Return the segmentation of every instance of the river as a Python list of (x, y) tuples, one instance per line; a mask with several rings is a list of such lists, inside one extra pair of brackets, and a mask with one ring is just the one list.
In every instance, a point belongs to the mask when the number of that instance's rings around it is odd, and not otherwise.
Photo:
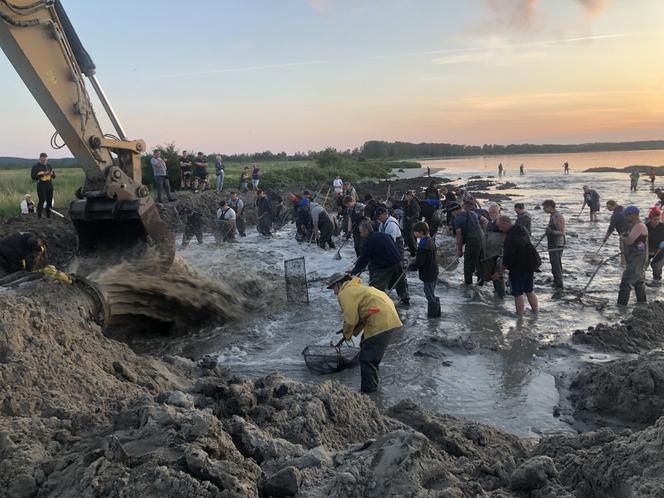
[[(573, 330), (620, 319), (625, 314), (614, 305), (621, 271), (618, 261), (608, 263), (589, 287), (593, 301), (580, 301), (570, 294), (561, 299), (553, 299), (547, 254), (544, 250), (542, 272), (536, 275), (535, 289), (540, 297), (541, 312), (537, 315), (527, 312), (523, 318), (515, 316), (513, 299), (495, 300), (491, 287), (464, 287), (461, 267), (441, 276), (437, 291), (444, 312), (441, 320), (427, 320), (422, 287), (415, 274), (408, 275), (413, 305), (400, 313), (406, 327), (397, 342), (389, 348), (381, 366), (381, 389), (376, 401), (387, 406), (408, 397), (434, 410), (496, 425), (525, 437), (570, 430), (568, 423), (554, 414), (559, 401), (555, 375), (566, 368), (577, 368), (581, 361), (606, 361), (610, 357), (568, 344)], [(209, 237), (202, 246), (195, 245), (178, 252), (212, 279), (226, 279), (225, 275), (238, 272), (263, 282), (273, 305), (267, 313), (253, 312), (242, 325), (230, 325), (164, 342), (163, 351), (197, 358), (207, 353), (217, 356), (219, 363), (244, 376), (260, 376), (277, 370), (298, 380), (320, 382), (333, 379), (359, 389), (359, 369), (353, 369), (322, 378), (307, 371), (301, 353), (307, 344), (328, 344), (340, 326), (340, 310), (335, 296), (323, 286), (322, 279), (334, 272), (349, 269), (355, 257), (351, 247), (344, 247), (341, 261), (334, 260), (334, 252), (295, 242), (293, 228), (289, 226), (270, 239), (261, 238), (251, 227), (248, 238), (217, 248)], [(645, 208), (656, 200), (648, 185), (642, 183), (638, 191), (631, 194), (626, 173), (582, 173), (575, 167), (570, 175), (560, 173), (561, 156), (533, 156), (524, 176), (508, 176), (508, 180), (517, 183), (517, 188), (502, 191), (512, 198), (501, 205), (505, 213), (513, 214), (513, 202), (524, 202), (533, 217), (534, 240), (542, 236), (548, 217), (536, 208), (546, 198), (555, 198), (568, 222), (567, 246), (563, 258), (567, 288), (583, 289), (596, 265), (588, 255), (599, 248), (610, 214), (602, 209), (599, 223), (589, 223), (586, 211), (580, 216), (582, 185), (587, 184), (599, 191), (603, 205), (610, 197), (625, 205), (633, 203)], [(284, 282), (284, 260), (305, 257), (308, 275), (310, 304), (287, 305), (282, 295), (269, 295), (270, 282)], [(461, 185), (469, 176), (488, 174), (480, 164), (497, 164), (498, 158), (425, 162), (445, 166), (438, 176), (449, 176)], [(619, 250), (616, 235), (599, 253), (606, 258)], [(621, 165), (635, 162), (626, 158), (647, 155), (639, 153), (625, 153)], [(571, 165), (598, 166), (604, 164), (575, 161), (568, 155)], [(470, 348), (454, 346), (457, 336), (469, 342)], [(474, 165), (474, 169), (454, 169), (451, 164)], [(555, 170), (534, 167), (538, 164), (556, 164)], [(657, 298), (658, 290), (648, 289), (649, 299)], [(593, 306), (603, 299), (606, 306), (600, 310)], [(649, 157), (663, 154), (648, 151)]]

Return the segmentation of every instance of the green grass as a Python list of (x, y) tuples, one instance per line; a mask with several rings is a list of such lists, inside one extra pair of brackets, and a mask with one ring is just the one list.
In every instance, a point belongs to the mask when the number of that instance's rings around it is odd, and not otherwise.
[[(20, 216), (20, 204), (25, 194), (31, 194), (35, 203), (37, 203), (36, 183), (30, 179), (30, 168), (23, 168), (19, 169), (0, 169), (0, 217)], [(78, 168), (55, 168), (57, 177), (54, 181), (54, 206), (57, 211), (65, 214), (71, 201), (75, 199), (75, 191), (83, 184), (84, 172)]]

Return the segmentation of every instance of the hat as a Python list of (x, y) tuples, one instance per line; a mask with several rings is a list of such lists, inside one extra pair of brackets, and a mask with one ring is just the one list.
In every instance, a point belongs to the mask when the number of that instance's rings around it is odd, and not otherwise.
[(662, 213), (660, 208), (657, 206), (655, 206), (651, 208), (648, 215), (648, 218), (651, 218), (655, 216), (661, 216)]
[(299, 207), (302, 207), (309, 206), (310, 202), (308, 199), (304, 198), (299, 201)]
[(327, 279), (325, 284), (328, 289), (330, 289), (336, 284), (342, 282), (351, 278), (347, 273), (340, 272), (336, 272)]
[(387, 208), (382, 206), (380, 206), (375, 209), (374, 214), (377, 216), (384, 214), (388, 212)]
[(634, 205), (629, 205), (624, 209), (623, 214), (626, 216), (634, 215), (638, 215), (640, 211), (639, 212), (639, 208)]
[(448, 213), (461, 209), (461, 206), (456, 202), (452, 202), (448, 207), (447, 205), (446, 212)]

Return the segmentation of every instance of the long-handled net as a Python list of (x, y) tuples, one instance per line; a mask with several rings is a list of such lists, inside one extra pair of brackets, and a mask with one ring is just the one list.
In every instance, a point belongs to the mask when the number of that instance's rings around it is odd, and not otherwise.
[(309, 304), (307, 275), (306, 271), (305, 258), (301, 257), (284, 261), (287, 299), (289, 303)]
[(315, 345), (310, 345), (305, 348), (302, 353), (304, 357), (307, 368), (312, 372), (319, 375), (325, 375), (341, 371), (358, 365), (360, 348), (354, 346), (337, 344), (339, 345), (332, 345), (323, 346)]

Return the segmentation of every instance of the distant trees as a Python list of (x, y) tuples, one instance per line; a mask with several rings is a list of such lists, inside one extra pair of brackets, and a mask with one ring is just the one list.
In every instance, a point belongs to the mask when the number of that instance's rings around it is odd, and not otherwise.
[(441, 143), (426, 143), (390, 142), (373, 140), (367, 142), (358, 150), (362, 156), (375, 159), (396, 159), (426, 157), (444, 157), (467, 156), (560, 153), (644, 150), (659, 150), (664, 149), (664, 141), (648, 141), (605, 143), (593, 143), (566, 145), (552, 144), (537, 145), (533, 144), (515, 144), (507, 145), (485, 144), (481, 146)]

